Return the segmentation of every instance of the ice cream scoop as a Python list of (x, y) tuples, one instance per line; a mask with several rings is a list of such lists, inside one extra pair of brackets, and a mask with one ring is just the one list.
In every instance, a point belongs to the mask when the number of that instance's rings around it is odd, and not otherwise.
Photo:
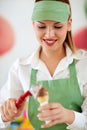
[(37, 101), (41, 104), (39, 105), (43, 105), (47, 103), (48, 103), (49, 96), (48, 91), (47, 89), (37, 84), (36, 84), (32, 86), (31, 85), (31, 90), (30, 91), (26, 91), (25, 93), (20, 96), (16, 102), (16, 107), (19, 108), (20, 106), (25, 100), (28, 96), (35, 96), (33, 97), (37, 99)]
[(25, 93), (20, 96), (16, 102), (16, 107), (19, 108), (20, 106), (25, 100), (28, 96), (32, 96), (32, 93), (30, 91), (26, 91)]

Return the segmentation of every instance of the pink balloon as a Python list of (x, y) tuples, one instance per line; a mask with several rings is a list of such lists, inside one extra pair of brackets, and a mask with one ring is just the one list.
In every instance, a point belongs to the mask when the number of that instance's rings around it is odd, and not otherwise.
[(76, 32), (73, 37), (74, 39), (75, 44), (77, 48), (84, 49), (86, 49), (87, 51), (87, 27), (85, 27), (81, 29)]
[(0, 18), (0, 55), (2, 55), (9, 51), (9, 49), (10, 51), (13, 46), (14, 44), (14, 32), (12, 26), (10, 24), (5, 18), (1, 17)]

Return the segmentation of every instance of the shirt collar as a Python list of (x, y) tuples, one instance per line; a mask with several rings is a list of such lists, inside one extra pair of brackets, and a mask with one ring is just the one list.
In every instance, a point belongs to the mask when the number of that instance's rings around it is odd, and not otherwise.
[(41, 46), (39, 46), (32, 54), (27, 56), (28, 57), (20, 58), (20, 64), (23, 65), (30, 65), (34, 68), (36, 68), (39, 62), (39, 53), (41, 49)]
[[(36, 68), (37, 69), (38, 68), (40, 64), (39, 53), (41, 49), (41, 46), (39, 46), (32, 54), (24, 58), (20, 59), (20, 64), (23, 65), (31, 65), (32, 68)], [(80, 59), (87, 58), (87, 52), (83, 50), (81, 50), (81, 49), (77, 51), (73, 54), (71, 50), (68, 46), (67, 44), (66, 47), (66, 59), (68, 63), (73, 61), (73, 59), (79, 60)]]

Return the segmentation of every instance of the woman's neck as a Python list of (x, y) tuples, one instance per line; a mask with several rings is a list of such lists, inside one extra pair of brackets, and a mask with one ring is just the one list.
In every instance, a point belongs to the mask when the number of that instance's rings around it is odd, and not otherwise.
[(61, 59), (65, 57), (66, 53), (65, 54), (65, 50), (66, 49), (62, 48), (57, 51), (47, 51), (41, 50), (40, 57), (40, 59), (44, 62), (48, 69), (52, 77), (53, 75), (55, 70)]

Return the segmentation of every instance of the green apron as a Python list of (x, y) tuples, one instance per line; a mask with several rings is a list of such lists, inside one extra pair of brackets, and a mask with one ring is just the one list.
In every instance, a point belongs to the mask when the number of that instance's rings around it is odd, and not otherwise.
[[(32, 69), (31, 74), (31, 78), (30, 83), (31, 81), (30, 85), (32, 86), (34, 84), (39, 84), (43, 86), (44, 88), (48, 89), (49, 95), (49, 102), (52, 102), (61, 103), (65, 108), (77, 111), (77, 112), (81, 112), (81, 106), (83, 101), (80, 90), (76, 75), (75, 65), (74, 62), (73, 63), (69, 65), (69, 67), (70, 77), (68, 78), (51, 80), (37, 81), (36, 74), (37, 74), (37, 70)], [(29, 98), (29, 102), (28, 107), (29, 107), (28, 112), (28, 116), (31, 123), (35, 130), (66, 130), (67, 124), (61, 123), (62, 124), (57, 124), (51, 127), (47, 128), (41, 128), (41, 125), (45, 123), (46, 122), (41, 121), (37, 118), (37, 114), (40, 112), (38, 110), (39, 104), (38, 102), (33, 96)]]

